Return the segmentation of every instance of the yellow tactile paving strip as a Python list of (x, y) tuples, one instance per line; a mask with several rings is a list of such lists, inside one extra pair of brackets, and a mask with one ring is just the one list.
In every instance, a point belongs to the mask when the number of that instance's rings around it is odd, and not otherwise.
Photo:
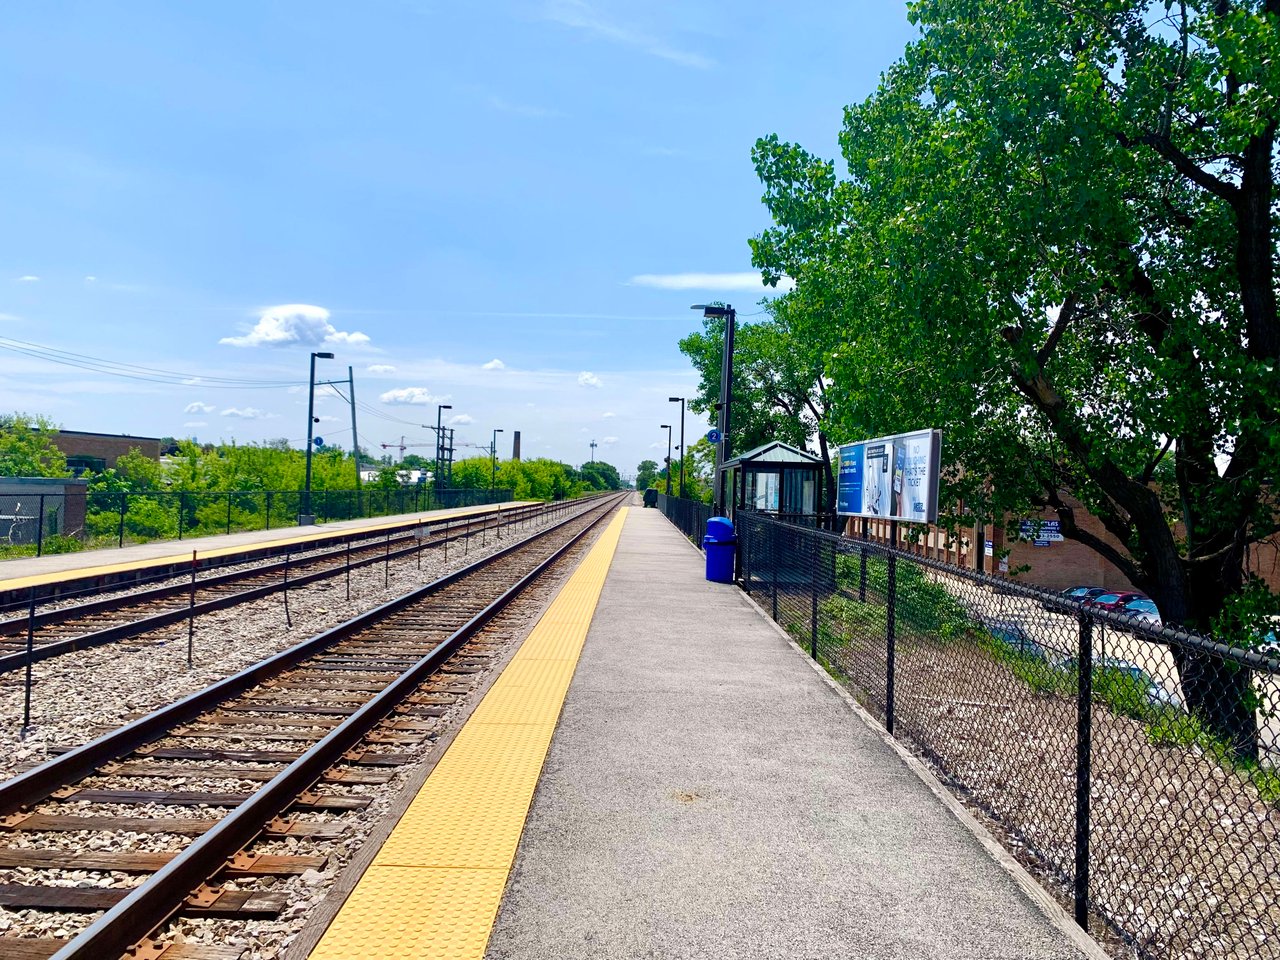
[[(190, 560), (192, 554), (190, 550), (170, 555), (56, 571), (0, 580), (0, 590), (19, 590), (30, 587), (132, 571), (179, 564)], [(258, 549), (297, 544), (313, 544), (350, 535), (405, 527), (413, 523), (402, 516), (397, 520), (386, 523), (339, 529), (311, 528), (314, 532), (279, 538), (248, 542), (222, 547), (197, 550), (200, 558), (209, 559), (251, 552)], [(496, 506), (499, 513), (526, 504), (525, 500), (497, 505), (492, 504), (438, 511), (423, 515), (420, 522), (428, 523), (491, 512)]]
[(478, 960), (483, 957), (541, 770), (625, 520), (624, 507), (578, 567), (438, 763), (310, 956), (312, 960)]

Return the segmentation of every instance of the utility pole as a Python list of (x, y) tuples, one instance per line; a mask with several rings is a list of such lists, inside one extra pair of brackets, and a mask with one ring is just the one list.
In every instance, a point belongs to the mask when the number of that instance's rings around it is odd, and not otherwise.
[(362, 515), (361, 504), (361, 480), (359, 460), (359, 451), (356, 416), (356, 406), (355, 401), (353, 368), (349, 365), (348, 372), (349, 399), (351, 412), (352, 440), (352, 449), (355, 468), (356, 510), (357, 515)]
[(496, 488), (496, 434), (500, 432), (504, 432), (502, 428), (494, 428), (491, 443), (491, 491)]
[(317, 358), (334, 359), (333, 352), (310, 352), (307, 442), (306, 447), (304, 492), (298, 519), (298, 526), (314, 524), (314, 515), (311, 510), (312, 459), (315, 418), (314, 409), (315, 363)]
[(441, 465), (443, 458), (444, 445), (442, 427), (442, 410), (447, 409), (452, 409), (452, 405), (442, 404), (437, 404), (437, 413), (436, 442), (435, 473), (435, 484), (438, 494), (443, 488), (443, 473)]

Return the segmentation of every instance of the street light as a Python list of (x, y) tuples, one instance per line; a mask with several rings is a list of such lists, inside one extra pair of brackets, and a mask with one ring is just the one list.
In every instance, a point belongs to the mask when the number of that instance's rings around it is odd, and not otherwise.
[(447, 409), (452, 409), (452, 405), (444, 404), (437, 404), (437, 411), (435, 478), (438, 499), (443, 487), (443, 475), (441, 464), (443, 457), (444, 447), (442, 429), (442, 410)]
[(304, 494), (298, 520), (299, 526), (314, 524), (314, 516), (311, 511), (312, 451), (313, 453), (313, 428), (316, 421), (314, 410), (315, 359), (334, 359), (335, 355), (331, 352), (310, 352), (308, 418)]
[(730, 428), (730, 405), (732, 401), (732, 360), (736, 327), (736, 311), (729, 305), (694, 304), (691, 309), (702, 310), (704, 318), (722, 318), (726, 319), (722, 360), (720, 402), (717, 407), (718, 413), (717, 429), (721, 436), (717, 449), (715, 468), (716, 485), (714, 497), (716, 514), (723, 514), (725, 501), (723, 488), (722, 465), (731, 455)]
[(502, 428), (494, 428), (493, 435), (491, 442), (491, 492), (496, 488), (496, 434), (500, 432), (504, 432)]
[(670, 397), (668, 402), (681, 402), (680, 443), (678, 449), (681, 453), (680, 476), (680, 498), (687, 498), (685, 479), (685, 460), (686, 456), (685, 437), (685, 407), (686, 403), (685, 398), (679, 397)]
[(671, 476), (671, 459), (672, 427), (668, 424), (663, 424), (659, 427), (668, 430), (668, 450), (666, 460), (666, 495), (669, 497), (672, 491)]

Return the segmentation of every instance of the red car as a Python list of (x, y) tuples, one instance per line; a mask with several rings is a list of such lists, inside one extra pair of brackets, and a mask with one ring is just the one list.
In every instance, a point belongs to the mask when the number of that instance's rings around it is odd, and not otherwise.
[(1084, 605), (1094, 609), (1118, 612), (1128, 603), (1137, 599), (1145, 599), (1145, 595), (1137, 592), (1119, 592), (1105, 593), (1084, 601)]

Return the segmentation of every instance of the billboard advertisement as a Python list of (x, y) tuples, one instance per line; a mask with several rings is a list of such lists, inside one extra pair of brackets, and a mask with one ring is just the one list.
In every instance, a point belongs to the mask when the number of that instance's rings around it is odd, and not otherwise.
[(840, 446), (839, 453), (837, 512), (841, 515), (916, 522), (935, 522), (937, 517), (938, 477), (940, 458), (941, 430), (922, 430)]

